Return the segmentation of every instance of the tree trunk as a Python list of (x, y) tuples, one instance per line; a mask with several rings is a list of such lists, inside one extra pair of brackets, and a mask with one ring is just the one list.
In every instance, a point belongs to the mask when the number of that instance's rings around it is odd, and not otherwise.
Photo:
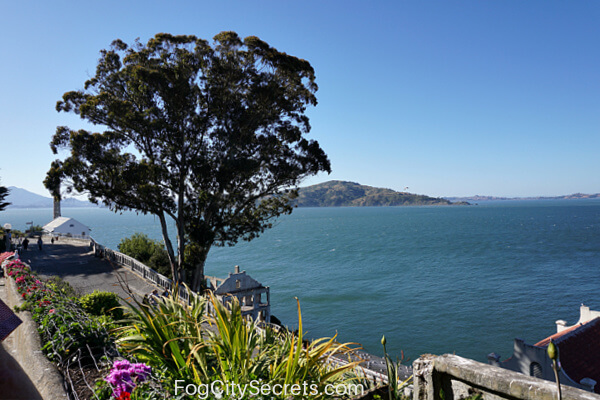
[(201, 293), (205, 288), (205, 280), (204, 269), (206, 260), (210, 247), (207, 249), (202, 251), (195, 260), (195, 267), (193, 275), (192, 290), (196, 292)]
[(184, 274), (185, 252), (185, 241), (186, 239), (185, 234), (184, 213), (185, 203), (184, 205), (185, 183), (185, 178), (180, 179), (178, 194), (178, 202), (176, 226), (177, 238), (177, 247), (178, 251), (177, 260), (177, 264), (182, 278), (180, 282), (185, 282), (186, 278)]
[(172, 244), (168, 235), (167, 223), (163, 212), (157, 214), (161, 225), (162, 234), (163, 238), (170, 262), (172, 275), (172, 279), (174, 283), (178, 283), (180, 280), (179, 268), (176, 262), (175, 258)]

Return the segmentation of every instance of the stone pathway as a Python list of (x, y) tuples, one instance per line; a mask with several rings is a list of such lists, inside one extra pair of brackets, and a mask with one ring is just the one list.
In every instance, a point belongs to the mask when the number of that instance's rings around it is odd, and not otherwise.
[(104, 259), (96, 258), (90, 248), (88, 241), (62, 239), (52, 244), (45, 238), (42, 250), (38, 250), (37, 246), (31, 247), (20, 255), (21, 260), (28, 264), (44, 278), (49, 278), (55, 275), (60, 277), (71, 284), (75, 289), (83, 294), (91, 293), (95, 290), (115, 292), (125, 301), (130, 298), (131, 291), (140, 301), (145, 294), (149, 294), (152, 290), (157, 288), (129, 270), (119, 266)]

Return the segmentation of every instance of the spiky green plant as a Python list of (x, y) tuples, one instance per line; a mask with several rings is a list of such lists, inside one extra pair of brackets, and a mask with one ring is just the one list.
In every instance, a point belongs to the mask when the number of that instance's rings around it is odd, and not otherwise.
[(199, 297), (192, 297), (191, 304), (181, 301), (178, 296), (178, 290), (173, 290), (173, 294), (167, 297), (159, 298), (154, 306), (142, 304), (135, 300), (128, 305), (129, 317), (124, 322), (123, 326), (117, 329), (119, 336), (117, 343), (122, 350), (134, 354), (138, 359), (146, 361), (151, 364), (163, 366), (171, 375), (186, 379), (198, 380), (208, 375), (211, 362), (210, 352), (207, 351), (204, 339), (206, 335), (203, 328), (205, 304), (205, 300)]
[[(298, 301), (299, 330), (297, 334), (289, 332), (276, 334), (267, 328), (260, 328), (257, 323), (246, 319), (242, 315), (240, 305), (235, 296), (227, 307), (210, 294), (210, 300), (214, 307), (214, 314), (204, 316), (205, 300), (194, 299), (190, 306), (183, 303), (175, 296), (159, 299), (156, 306), (148, 306), (135, 302), (129, 307), (131, 316), (120, 330), (119, 344), (122, 349), (135, 355), (138, 359), (166, 369), (171, 377), (199, 384), (205, 384), (218, 380), (226, 384), (233, 383), (243, 385), (255, 380), (271, 385), (314, 385), (318, 394), (308, 396), (312, 399), (322, 399), (327, 397), (323, 390), (327, 384), (343, 384), (348, 382), (348, 372), (354, 369), (360, 362), (358, 358), (343, 365), (332, 363), (333, 358), (340, 359), (352, 352), (350, 345), (337, 343), (334, 338), (321, 338), (308, 343), (304, 342), (301, 309)], [(306, 398), (304, 392), (297, 396), (283, 394), (278, 398)]]
[[(269, 378), (271, 382), (285, 385), (302, 384), (306, 382), (316, 385), (318, 394), (310, 397), (318, 400), (325, 397), (324, 387), (328, 384), (341, 384), (348, 383), (344, 375), (358, 366), (362, 360), (358, 359), (353, 360), (349, 359), (347, 363), (340, 365), (333, 362), (333, 357), (344, 358), (353, 352), (352, 343), (339, 344), (335, 340), (335, 336), (331, 338), (322, 338), (314, 340), (309, 343), (304, 342), (302, 318), (300, 303), (296, 297), (299, 323), (298, 334), (290, 333), (286, 334), (280, 345), (274, 347), (270, 357)], [(304, 398), (301, 395), (293, 398)]]
[(217, 365), (215, 372), (223, 382), (248, 383), (253, 379), (263, 375), (264, 365), (258, 361), (261, 357), (261, 336), (256, 322), (246, 320), (242, 315), (239, 300), (234, 297), (230, 304), (231, 311), (227, 309), (222, 303), (211, 294), (210, 299), (214, 307), (215, 312), (207, 320), (216, 327), (216, 331), (210, 331), (209, 340), (207, 344), (216, 357)]
[(384, 355), (386, 363), (388, 380), (388, 390), (389, 400), (400, 400), (405, 398), (403, 390), (406, 386), (412, 379), (412, 375), (405, 380), (401, 382), (400, 381), (398, 373), (398, 367), (401, 363), (401, 360), (397, 360), (395, 364), (387, 352), (386, 347), (386, 339), (384, 335), (381, 340), (382, 345), (384, 350)]

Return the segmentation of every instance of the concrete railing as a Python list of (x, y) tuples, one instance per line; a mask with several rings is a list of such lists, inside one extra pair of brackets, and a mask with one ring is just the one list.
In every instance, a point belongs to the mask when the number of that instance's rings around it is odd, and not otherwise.
[[(532, 377), (508, 370), (481, 363), (454, 355), (430, 356), (419, 357), (413, 364), (414, 382), (413, 400), (454, 400), (463, 399), (473, 395), (480, 394), (483, 400), (557, 400), (557, 383)], [(562, 400), (600, 400), (600, 395), (562, 385)]]

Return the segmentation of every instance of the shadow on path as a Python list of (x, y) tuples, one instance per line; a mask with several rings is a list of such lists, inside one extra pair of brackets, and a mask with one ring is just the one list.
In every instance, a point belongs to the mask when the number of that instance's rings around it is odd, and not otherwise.
[(126, 284), (139, 299), (156, 288), (132, 272), (104, 259), (95, 258), (87, 241), (71, 241), (44, 245), (41, 251), (36, 247), (20, 254), (21, 260), (27, 263), (45, 279), (56, 275), (70, 283), (75, 289), (83, 294), (91, 293), (95, 290), (108, 291), (116, 293), (123, 299), (129, 299), (129, 294), (121, 285)]

